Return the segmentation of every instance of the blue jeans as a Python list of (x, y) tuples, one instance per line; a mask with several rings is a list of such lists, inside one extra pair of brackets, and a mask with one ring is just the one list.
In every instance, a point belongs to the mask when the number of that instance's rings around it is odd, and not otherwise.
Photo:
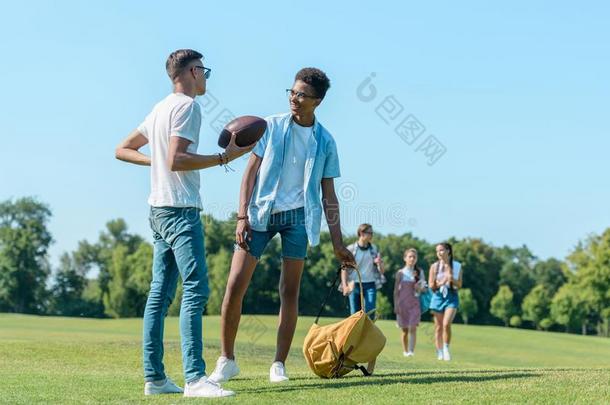
[(150, 290), (144, 313), (143, 332), (143, 352), (144, 374), (146, 382), (166, 379), (163, 362), (164, 349), (163, 344), (164, 320), (176, 291), (178, 275), (182, 278), (183, 293), (180, 314), (180, 325), (182, 357), (185, 381), (190, 382), (196, 380), (205, 374), (205, 363), (202, 357), (203, 346), (202, 339), (202, 317), (203, 309), (209, 295), (208, 279), (204, 248), (204, 235), (198, 208), (151, 207), (149, 219), (154, 241), (153, 272)]
[[(364, 297), (365, 311), (367, 313), (372, 310), (376, 308), (376, 287), (375, 282), (366, 282), (362, 284), (362, 289)], [(349, 295), (350, 314), (353, 314), (357, 312), (361, 309), (360, 292), (360, 288), (361, 284), (356, 281), (353, 291)], [(370, 319), (375, 319), (375, 313), (369, 315)]]

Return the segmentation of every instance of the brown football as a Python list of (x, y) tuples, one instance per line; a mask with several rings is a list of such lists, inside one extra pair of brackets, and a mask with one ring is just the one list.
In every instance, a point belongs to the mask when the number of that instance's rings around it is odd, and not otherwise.
[(257, 142), (263, 135), (267, 128), (267, 124), (265, 120), (259, 117), (253, 116), (240, 116), (229, 122), (220, 133), (218, 141), (218, 145), (222, 148), (226, 148), (230, 141), (232, 133), (236, 133), (236, 145), (242, 147), (251, 145)]

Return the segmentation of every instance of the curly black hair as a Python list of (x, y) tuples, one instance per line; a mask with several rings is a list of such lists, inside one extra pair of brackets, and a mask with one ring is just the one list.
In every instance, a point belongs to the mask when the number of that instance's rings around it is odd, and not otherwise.
[(321, 70), (317, 68), (310, 67), (304, 68), (298, 71), (295, 77), (295, 81), (299, 80), (304, 82), (311, 86), (315, 89), (316, 95), (318, 98), (323, 99), (327, 91), (330, 87), (330, 81), (326, 74)]

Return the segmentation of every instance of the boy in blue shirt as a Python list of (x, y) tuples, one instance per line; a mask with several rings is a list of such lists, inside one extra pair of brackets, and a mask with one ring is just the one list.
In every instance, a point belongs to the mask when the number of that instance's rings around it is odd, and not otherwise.
[(308, 243), (313, 246), (319, 244), (322, 210), (325, 213), (335, 254), (344, 266), (355, 266), (353, 254), (344, 247), (340, 226), (339, 207), (333, 179), (340, 176), (339, 163), (336, 145), (332, 136), (317, 120), (314, 113), (322, 101), (331, 83), (324, 72), (315, 68), (304, 68), (297, 73), (292, 88), (286, 90), (291, 112), (267, 117), (267, 130), (255, 147), (245, 170), (241, 186), (236, 231), (236, 245), (222, 307), (221, 334), (222, 352), (210, 380), (217, 382), (226, 381), (240, 373), (234, 355), (234, 345), (241, 314), (242, 301), (257, 263), (270, 239), (279, 232), (282, 243), (282, 268), (279, 287), (281, 304), (275, 360), (270, 368), (270, 382), (282, 382), (288, 380), (284, 363), (289, 351), (297, 322), (299, 289)]

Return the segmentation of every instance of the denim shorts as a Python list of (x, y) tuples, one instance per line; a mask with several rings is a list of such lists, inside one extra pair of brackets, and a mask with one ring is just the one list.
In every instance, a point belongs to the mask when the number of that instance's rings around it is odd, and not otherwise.
[(439, 290), (433, 293), (430, 304), (430, 310), (436, 312), (444, 312), (448, 308), (459, 309), (459, 298), (457, 290), (451, 289), (450, 288), (445, 298)]
[[(305, 225), (305, 218), (304, 207), (291, 210), (279, 212), (271, 215), (267, 227), (267, 231), (258, 231), (252, 230), (251, 240), (246, 241), (249, 247), (249, 253), (258, 260), (262, 255), (269, 241), (279, 232), (281, 241), (282, 258), (304, 260), (306, 257), (308, 240)], [(242, 249), (236, 245), (237, 250)]]

